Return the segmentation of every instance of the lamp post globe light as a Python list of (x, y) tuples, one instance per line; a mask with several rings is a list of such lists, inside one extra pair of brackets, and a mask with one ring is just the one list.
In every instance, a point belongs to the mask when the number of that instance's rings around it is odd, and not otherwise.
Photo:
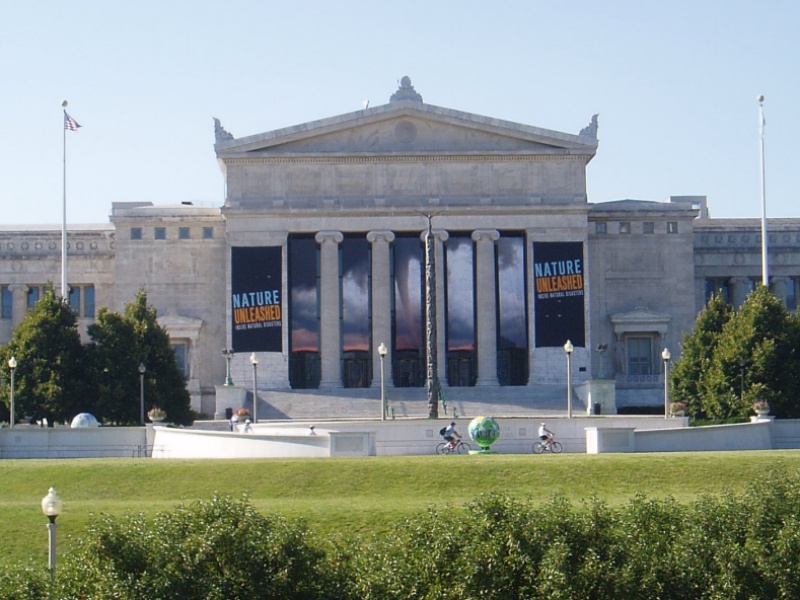
[(257, 372), (258, 360), (254, 351), (250, 356), (250, 361), (252, 365), (253, 369), (253, 407), (252, 422), (257, 424)]
[(564, 349), (567, 359), (567, 414), (568, 418), (572, 419), (572, 401), (571, 378), (571, 358), (574, 348), (574, 347), (570, 340), (568, 340), (564, 345)]
[(378, 353), (380, 358), (381, 398), (381, 421), (386, 420), (386, 407), (385, 384), (384, 359), (388, 352), (387, 346), (382, 341), (378, 348)]
[(54, 573), (56, 564), (56, 519), (61, 513), (63, 506), (63, 501), (58, 495), (53, 487), (50, 487), (48, 493), (42, 500), (41, 504), (43, 513), (48, 517), (49, 521), (48, 525), (49, 553), (49, 566), (51, 573), (51, 577)]
[(138, 368), (140, 383), (140, 424), (145, 425), (144, 396), (144, 377), (146, 370), (146, 366), (141, 362)]
[(14, 356), (9, 359), (8, 364), (10, 371), (10, 419), (9, 423), (11, 428), (13, 428), (15, 424), (15, 408), (14, 404), (15, 396), (14, 397), (15, 389), (15, 370), (17, 366), (17, 362)]
[(665, 347), (662, 352), (661, 355), (664, 365), (664, 401), (665, 419), (669, 417), (669, 396), (668, 367), (671, 356), (669, 349)]

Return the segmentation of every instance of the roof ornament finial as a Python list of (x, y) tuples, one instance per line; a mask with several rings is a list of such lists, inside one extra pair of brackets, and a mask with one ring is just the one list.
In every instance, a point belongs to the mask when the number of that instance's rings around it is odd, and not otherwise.
[(223, 128), (219, 119), (213, 116), (214, 123), (215, 137), (215, 141), (217, 143), (234, 139), (234, 136)]
[(400, 81), (399, 89), (390, 97), (390, 102), (409, 100), (419, 102), (423, 102), (422, 96), (414, 89), (408, 76), (404, 76)]
[(592, 138), (597, 139), (598, 125), (598, 118), (599, 114), (594, 114), (591, 119), (590, 124), (580, 130), (579, 137), (588, 137)]

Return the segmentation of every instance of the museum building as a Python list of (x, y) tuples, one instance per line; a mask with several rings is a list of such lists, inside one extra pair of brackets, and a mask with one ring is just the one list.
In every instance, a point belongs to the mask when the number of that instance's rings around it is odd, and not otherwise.
[[(737, 306), (761, 279), (761, 233), (758, 219), (710, 219), (704, 196), (674, 197), (662, 202), (631, 200), (591, 204), (587, 195), (586, 171), (599, 146), (596, 114), (578, 134), (567, 134), (426, 104), (405, 76), (387, 104), (257, 135), (236, 138), (215, 119), (215, 150), (227, 188), (223, 207), (135, 202), (113, 203), (109, 224), (68, 228), (68, 297), (77, 314), (83, 335), (101, 305), (120, 311), (143, 288), (169, 334), (197, 412), (219, 417), (218, 389), (231, 371), (236, 381), (249, 381), (250, 356), (257, 361), (259, 402), (279, 403), (281, 397), (375, 399), (385, 361), (385, 382), (395, 397), (424, 402), (428, 343), (434, 339), (442, 393), (453, 400), (480, 392), (483, 396), (516, 397), (529, 411), (561, 400), (567, 378), (577, 388), (589, 381), (605, 381), (614, 390), (605, 412), (628, 406), (657, 405), (663, 401), (663, 348), (680, 357), (680, 341), (711, 293), (718, 290)], [(61, 267), (61, 228), (0, 227), (0, 343), (5, 343), (48, 283), (58, 281)], [(800, 260), (800, 220), (769, 220), (770, 286), (791, 311), (796, 308)], [(426, 308), (435, 307), (434, 332), (427, 333)], [(568, 339), (575, 350), (564, 360)]]

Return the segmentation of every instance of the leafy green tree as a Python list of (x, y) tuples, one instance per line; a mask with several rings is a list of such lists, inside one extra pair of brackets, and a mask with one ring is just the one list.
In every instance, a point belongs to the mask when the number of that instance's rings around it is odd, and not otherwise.
[(15, 373), (15, 419), (19, 420), (24, 414), (36, 419), (47, 418), (50, 423), (71, 420), (77, 413), (87, 410), (91, 391), (86, 382), (87, 367), (84, 350), (77, 327), (77, 318), (72, 309), (48, 287), (41, 298), (14, 331), (10, 340), (2, 349), (4, 378), (1, 395), (7, 407), (10, 403), (10, 382), (8, 360), (13, 356), (17, 362)]
[[(797, 319), (790, 316), (778, 298), (763, 286), (758, 286), (747, 298), (736, 314), (722, 329), (710, 369), (705, 378), (704, 410), (713, 419), (724, 419), (751, 414), (753, 400), (760, 399), (768, 400), (774, 416), (789, 418), (800, 417), (799, 382), (800, 359), (797, 346), (798, 335)], [(742, 382), (742, 367), (744, 363), (744, 382)]]
[(687, 414), (695, 418), (706, 418), (703, 399), (704, 395), (704, 381), (712, 362), (722, 329), (734, 314), (732, 306), (726, 302), (721, 295), (715, 294), (710, 299), (708, 303), (698, 315), (694, 329), (683, 336), (680, 359), (675, 362), (670, 373), (670, 397), (675, 401), (687, 403)]
[(124, 422), (137, 422), (140, 407), (139, 388), (139, 365), (145, 365), (144, 383), (145, 411), (155, 405), (165, 411), (169, 422), (186, 425), (191, 424), (192, 418), (190, 399), (183, 376), (178, 367), (166, 330), (157, 323), (157, 310), (147, 304), (147, 293), (141, 289), (134, 300), (125, 306), (123, 315), (101, 310), (96, 323), (89, 327), (89, 334), (93, 344), (91, 351), (94, 372), (100, 386), (101, 396), (96, 406), (100, 419)]

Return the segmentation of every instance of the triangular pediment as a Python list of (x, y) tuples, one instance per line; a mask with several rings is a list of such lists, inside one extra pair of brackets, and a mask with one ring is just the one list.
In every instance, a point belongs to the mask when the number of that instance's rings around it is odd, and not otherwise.
[(649, 310), (643, 307), (638, 307), (631, 311), (616, 313), (609, 316), (614, 330), (616, 334), (635, 332), (653, 331), (661, 333), (665, 333), (671, 319), (670, 315)]
[(393, 154), (447, 154), (500, 153), (558, 155), (594, 155), (597, 147), (596, 137), (568, 134), (433, 106), (418, 101), (404, 100), (339, 116), (242, 138), (234, 138), (222, 130), (227, 136), (217, 138), (215, 148), (218, 158), (254, 158), (275, 156)]

